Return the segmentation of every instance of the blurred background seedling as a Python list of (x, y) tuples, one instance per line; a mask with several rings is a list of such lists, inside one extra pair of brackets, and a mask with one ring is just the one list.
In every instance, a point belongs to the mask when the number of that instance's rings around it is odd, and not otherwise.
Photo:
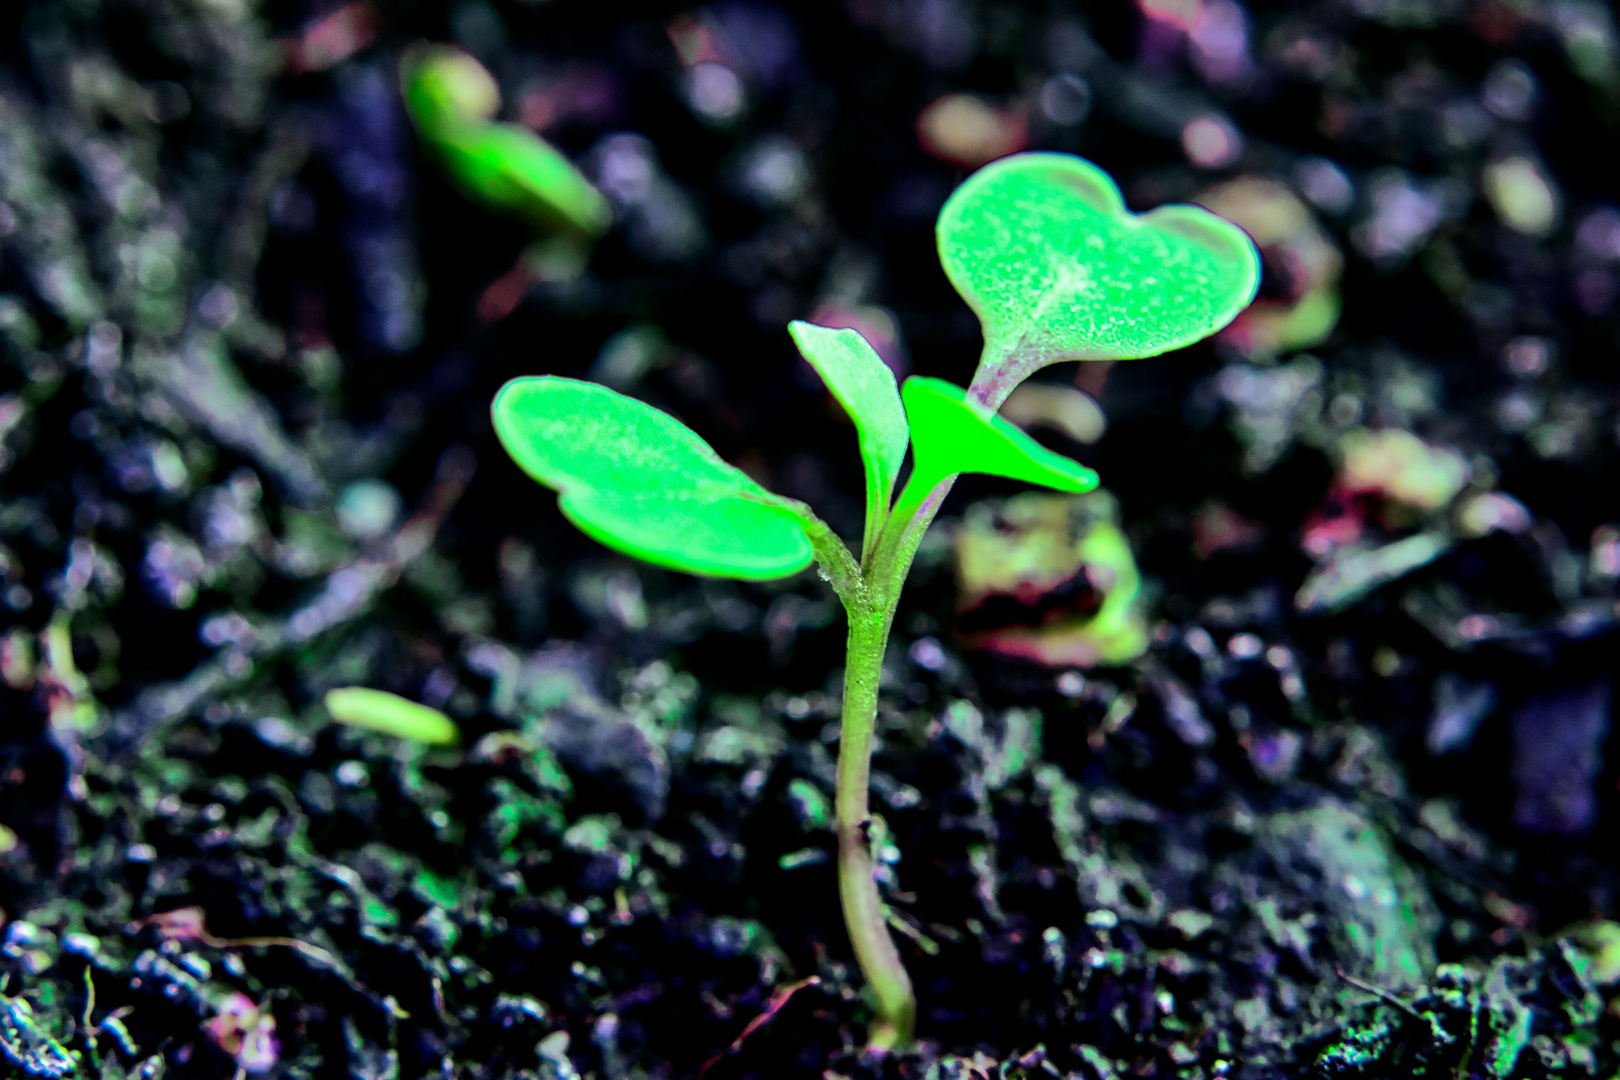
[(340, 723), (373, 731), (429, 746), (454, 746), (460, 743), (459, 728), (443, 712), (385, 691), (360, 687), (349, 687), (331, 690), (325, 695), (324, 704), (328, 713)]
[(401, 62), (401, 86), (407, 110), (426, 147), (468, 198), (526, 220), (538, 234), (519, 260), (518, 267), (537, 280), (557, 280), (571, 278), (581, 272), (596, 238), (607, 230), (613, 217), (607, 201), (558, 149), (525, 127), (493, 120), (501, 106), (500, 90), (493, 76), (471, 55), (453, 46), (419, 43), (407, 51)]

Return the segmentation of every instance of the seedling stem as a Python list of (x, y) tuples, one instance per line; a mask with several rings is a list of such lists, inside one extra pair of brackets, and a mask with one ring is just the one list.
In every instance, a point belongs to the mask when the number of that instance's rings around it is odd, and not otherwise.
[[(818, 520), (826, 539), (819, 543), (812, 530), (812, 544), (819, 566), (846, 606), (848, 625), (835, 804), (840, 894), (846, 925), (857, 959), (872, 991), (876, 1014), (869, 1028), (868, 1049), (881, 1053), (908, 1048), (914, 1035), (916, 995), (888, 928), (887, 910), (877, 888), (870, 832), (869, 794), (872, 750), (883, 661), (901, 591), (923, 537), (954, 484), (954, 476), (921, 493), (908, 483), (892, 513), (885, 513), (878, 529), (868, 525), (861, 566), (851, 569), (848, 549)], [(976, 386), (968, 394), (977, 401)]]

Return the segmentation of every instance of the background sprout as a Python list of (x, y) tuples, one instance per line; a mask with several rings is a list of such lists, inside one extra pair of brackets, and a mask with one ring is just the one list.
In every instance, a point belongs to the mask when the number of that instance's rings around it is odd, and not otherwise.
[(526, 218), (543, 229), (570, 228), (593, 237), (605, 231), (612, 220), (607, 201), (560, 152), (525, 127), (490, 121), (500, 106), (499, 88), (490, 73), (473, 57), (451, 46), (419, 44), (407, 52), (401, 63), (402, 90), (408, 111), (420, 134), (467, 196)]
[(454, 746), (460, 743), (459, 730), (452, 720), (440, 711), (385, 691), (359, 687), (333, 689), (325, 695), (324, 704), (329, 714), (340, 722), (431, 746)]
[[(1095, 472), (1040, 445), (992, 411), (1034, 369), (1057, 360), (1147, 356), (1196, 341), (1225, 325), (1255, 294), (1259, 259), (1243, 232), (1196, 207), (1167, 207), (1140, 218), (1127, 214), (1112, 179), (1087, 161), (1062, 155), (1030, 154), (1002, 160), (970, 178), (948, 201), (939, 221), (939, 246), (948, 274), (986, 325), (986, 355), (971, 391), (934, 378), (912, 377), (903, 386), (859, 333), (796, 322), (789, 327), (796, 343), (855, 421), (866, 473), (868, 515), (858, 559), (806, 505), (769, 493), (722, 460), (696, 434), (661, 412), (600, 386), (556, 377), (520, 377), (500, 389), (491, 410), (502, 445), (527, 474), (560, 492), (559, 506), (581, 529), (610, 547), (664, 566), (696, 573), (750, 579), (786, 577), (815, 560), (847, 610), (848, 628), (835, 810), (841, 899), (847, 928), (874, 1003), (868, 1046), (879, 1053), (910, 1045), (915, 1017), (915, 995), (888, 930), (886, 909), (875, 885), (868, 802), (871, 751), (882, 660), (903, 585), (920, 541), (956, 475), (967, 472), (997, 475), (1077, 494), (1097, 488)], [(909, 442), (912, 474), (897, 499), (893, 494)]]
[[(963, 625), (965, 645), (1055, 668), (1124, 665), (1144, 654), (1149, 641), (1139, 601), (1141, 578), (1127, 540), (1119, 525), (1117, 502), (1104, 490), (1078, 497), (1026, 491), (1008, 499), (978, 503), (966, 510), (954, 539), (959, 614), (972, 622)], [(1087, 587), (1066, 603), (1058, 603), (1054, 594), (1080, 579)]]

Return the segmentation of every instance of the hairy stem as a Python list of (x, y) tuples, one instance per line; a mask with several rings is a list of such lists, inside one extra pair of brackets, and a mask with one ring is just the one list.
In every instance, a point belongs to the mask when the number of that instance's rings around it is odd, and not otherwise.
[(798, 503), (820, 570), (842, 600), (849, 620), (835, 802), (840, 897), (847, 929), (859, 965), (875, 998), (875, 1014), (869, 1030), (868, 1049), (880, 1052), (903, 1050), (912, 1043), (916, 1006), (913, 988), (888, 929), (887, 912), (874, 880), (875, 862), (871, 843), (869, 806), (870, 766), (883, 658), (901, 590), (923, 535), (951, 489), (953, 477), (926, 491), (910, 486), (876, 538), (863, 543), (864, 565), (858, 564), (843, 542), (807, 508)]
[[(839, 595), (849, 618), (835, 803), (840, 896), (846, 925), (856, 957), (875, 999), (876, 1012), (869, 1031), (868, 1050), (883, 1052), (905, 1050), (912, 1042), (916, 1010), (915, 993), (888, 929), (887, 911), (874, 880), (875, 862), (870, 836), (869, 793), (872, 749), (883, 659), (902, 587), (923, 537), (954, 484), (954, 475), (937, 481), (914, 475), (888, 514), (882, 514), (881, 502), (871, 501), (858, 563), (843, 542), (801, 502), (791, 504), (802, 518), (823, 576)], [(989, 348), (970, 392), (973, 398), (995, 411), (1019, 380), (1010, 377), (989, 360), (1004, 353)]]
[(916, 1009), (913, 988), (889, 932), (885, 908), (874, 879), (875, 862), (870, 842), (868, 803), (871, 755), (882, 662), (893, 613), (892, 603), (884, 611), (850, 610), (835, 804), (840, 895), (847, 928), (859, 964), (875, 997), (876, 1013), (869, 1030), (869, 1050), (886, 1051), (905, 1049), (911, 1043)]

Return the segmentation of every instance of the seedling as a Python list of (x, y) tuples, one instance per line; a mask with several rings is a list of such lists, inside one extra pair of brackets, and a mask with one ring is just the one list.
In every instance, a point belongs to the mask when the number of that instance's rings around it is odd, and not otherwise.
[(526, 218), (545, 229), (568, 228), (593, 236), (605, 230), (612, 215), (606, 201), (557, 149), (524, 127), (490, 121), (500, 106), (500, 91), (492, 75), (473, 57), (454, 47), (421, 43), (407, 50), (401, 64), (401, 84), (407, 110), (420, 133), (455, 181), (470, 197)]
[[(879, 1053), (909, 1046), (914, 1028), (915, 994), (888, 931), (867, 834), (870, 758), (882, 660), (901, 590), (919, 544), (958, 474), (969, 472), (1007, 477), (1067, 492), (1087, 492), (1099, 484), (1092, 470), (1041, 445), (993, 413), (1017, 384), (1044, 365), (1066, 360), (1141, 358), (1188, 345), (1222, 328), (1254, 297), (1259, 255), (1241, 230), (1199, 208), (1172, 205), (1141, 216), (1129, 214), (1111, 177), (1087, 161), (1063, 154), (1022, 154), (995, 162), (972, 176), (947, 200), (936, 226), (940, 256), (948, 277), (980, 318), (986, 344), (970, 388), (927, 377), (910, 377), (903, 386), (858, 332), (793, 322), (789, 333), (855, 423), (866, 473), (867, 515), (858, 557), (807, 505), (767, 491), (723, 460), (696, 434), (655, 408), (591, 383), (553, 376), (517, 378), (499, 390), (492, 407), (495, 428), (508, 454), (533, 478), (559, 492), (559, 507), (578, 527), (604, 544), (652, 563), (696, 574), (759, 580), (792, 575), (814, 561), (847, 610), (848, 628), (835, 810), (840, 892), (847, 929), (874, 1002), (868, 1045)], [(895, 497), (909, 446), (912, 470)]]
[(324, 704), (328, 713), (339, 722), (431, 746), (455, 746), (460, 742), (459, 730), (451, 719), (440, 711), (388, 692), (362, 687), (349, 687), (331, 690), (325, 695)]

